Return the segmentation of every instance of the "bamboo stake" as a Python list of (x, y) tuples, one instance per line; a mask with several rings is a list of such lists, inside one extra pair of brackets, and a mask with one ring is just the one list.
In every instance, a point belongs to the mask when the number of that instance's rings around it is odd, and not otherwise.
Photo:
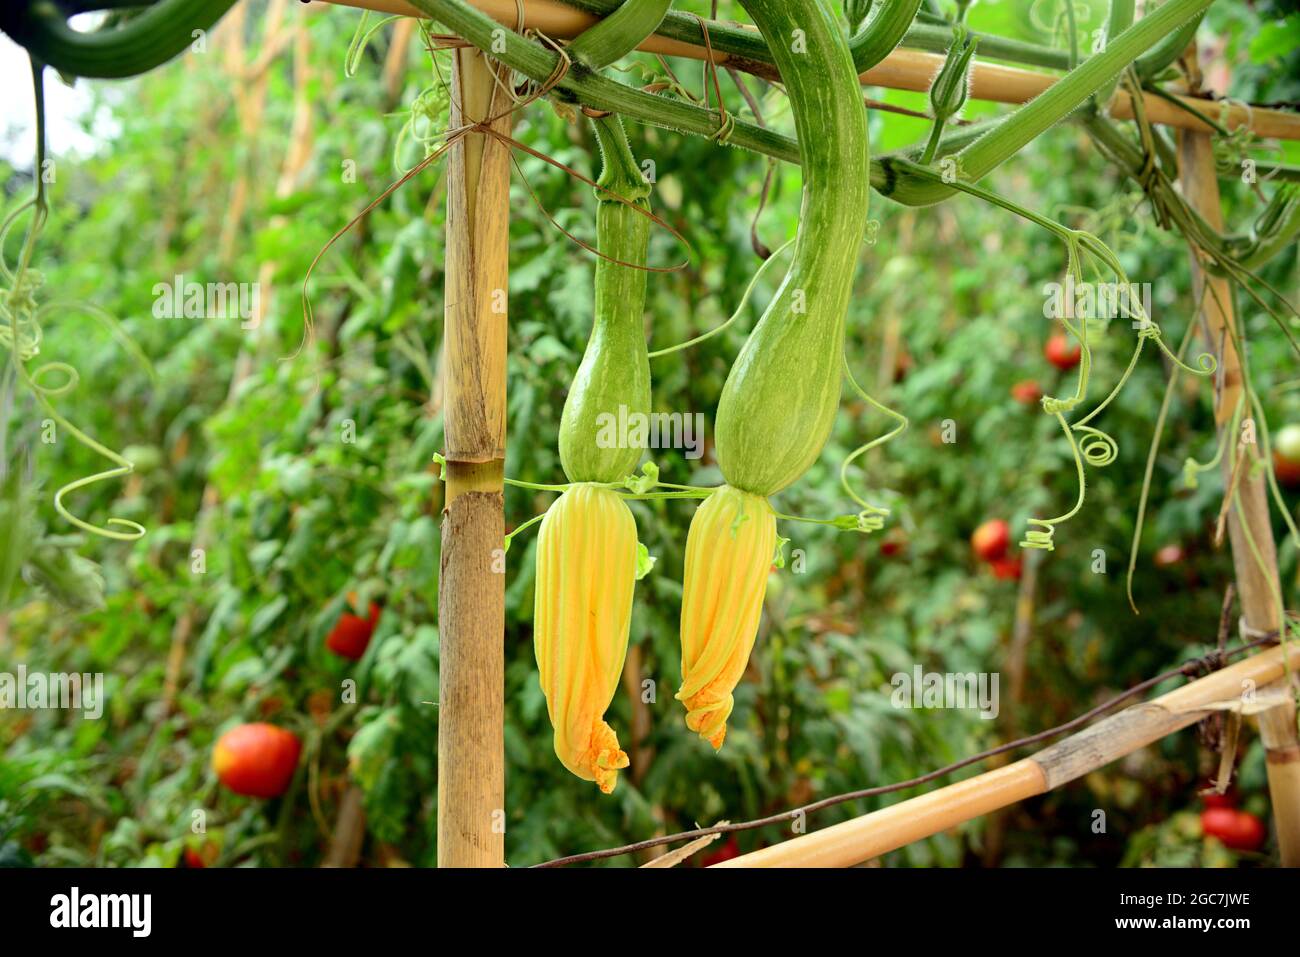
[[(1275, 545), (1269, 515), (1266, 483), (1263, 474), (1254, 474), (1250, 464), (1258, 457), (1258, 442), (1239, 442), (1239, 435), (1223, 436), (1244, 396), (1242, 362), (1233, 338), (1237, 334), (1231, 287), (1227, 279), (1205, 274), (1196, 249), (1191, 262), (1195, 297), (1203, 303), (1201, 312), (1202, 332), (1208, 348), (1217, 358), (1219, 369), (1215, 399), (1215, 413), (1222, 440), (1238, 444), (1238, 455), (1246, 460), (1235, 470), (1229, 454), (1223, 457), (1225, 493), (1230, 495), (1235, 483), (1241, 506), (1230, 509), (1228, 520), (1236, 580), (1246, 626), (1261, 632), (1280, 628), (1282, 610), (1277, 606), (1278, 580)], [(1180, 134), (1180, 182), (1188, 203), (1215, 231), (1222, 231), (1223, 224), (1212, 141), (1208, 134), (1186, 131)], [(1244, 418), (1249, 419), (1254, 411), (1247, 407)]]
[(1001, 807), (1055, 789), (1202, 719), (1216, 703), (1240, 700), (1241, 694), (1284, 677), (1284, 653), (1288, 653), (1292, 669), (1300, 664), (1300, 643), (1292, 642), (1286, 647), (1275, 647), (1192, 682), (1151, 701), (1127, 708), (1025, 759), (832, 826), (718, 864), (713, 867), (849, 867), (956, 826)]
[[(468, 133), (449, 152), (445, 267), (444, 410), (447, 461), (439, 593), (440, 677), (438, 769), (438, 861), (440, 866), (500, 867), (504, 865), (504, 545), (503, 488), (506, 416), (506, 291), (508, 275), (509, 150), (502, 142), (484, 133)], [(452, 97), (452, 127), (459, 128), (505, 112), (494, 68), (477, 49), (468, 48), (455, 51)], [(509, 118), (501, 117), (492, 127), (508, 135)]]
[[(976, 60), (971, 75), (971, 98), (1010, 104), (1023, 103), (1043, 92), (1055, 81), (1057, 76)], [(1182, 96), (1178, 99), (1232, 129), (1247, 126), (1261, 137), (1293, 140), (1300, 139), (1300, 115), (1264, 108), (1250, 108), (1238, 103), (1223, 105), (1200, 98)], [(902, 90), (927, 91), (945, 56), (899, 47), (881, 63), (860, 75), (864, 84)], [(524, 26), (558, 39), (573, 38), (598, 18), (553, 0), (520, 0), (524, 13)], [(1145, 115), (1151, 123), (1207, 132), (1210, 128), (1190, 113), (1161, 98), (1151, 95), (1144, 96)], [(652, 35), (637, 49), (646, 52), (704, 60), (709, 54), (705, 47)], [(519, 24), (519, 8), (514, 0), (469, 0), (474, 7), (511, 29)], [(328, 3), (414, 17), (422, 15), (405, 0), (324, 0)], [(714, 62), (767, 78), (776, 77), (773, 66), (713, 51)], [(1109, 106), (1110, 115), (1120, 120), (1134, 117), (1129, 93), (1117, 90)]]
[[(1257, 631), (1282, 630), (1286, 611), (1280, 606), (1281, 593), (1266, 481), (1261, 469), (1251, 467), (1260, 464), (1260, 445), (1223, 432), (1232, 427), (1236, 410), (1245, 397), (1241, 357), (1234, 340), (1237, 331), (1231, 287), (1226, 279), (1205, 274), (1198, 250), (1192, 249), (1191, 264), (1195, 294), (1202, 303), (1202, 334), (1221, 366), (1215, 397), (1215, 413), (1221, 440), (1236, 443), (1241, 461), (1234, 466), (1229, 455), (1223, 457), (1225, 496), (1237, 496), (1227, 516), (1235, 574), (1245, 625)], [(1285, 866), (1300, 866), (1300, 757), (1294, 700), (1289, 698), (1285, 703), (1260, 714), (1259, 726), (1269, 758), (1269, 789)], [(1222, 231), (1222, 214), (1212, 138), (1207, 133), (1183, 131), (1179, 134), (1181, 188), (1189, 203), (1215, 231)], [(1194, 84), (1199, 84), (1199, 70), (1194, 51), (1187, 58)], [(1250, 421), (1254, 411), (1247, 404), (1244, 421)]]
[(1288, 695), (1283, 702), (1259, 714), (1258, 722), (1261, 739), (1266, 750), (1267, 770), (1274, 820), (1280, 851), (1282, 865), (1286, 867), (1300, 867), (1300, 736), (1297, 732), (1297, 711), (1290, 687), (1286, 686)]

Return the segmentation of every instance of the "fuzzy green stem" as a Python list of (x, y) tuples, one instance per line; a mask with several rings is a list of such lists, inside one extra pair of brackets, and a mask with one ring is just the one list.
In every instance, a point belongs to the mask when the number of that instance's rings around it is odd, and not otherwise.
[(1135, 60), (1134, 67), (1140, 80), (1146, 81), (1151, 80), (1176, 60), (1194, 39), (1204, 14), (1202, 11), (1169, 34), (1160, 42)]
[[(878, 54), (882, 58), (897, 45), (939, 53), (946, 50), (951, 40), (951, 26), (941, 19), (930, 23), (912, 21), (923, 18), (917, 12), (918, 0), (906, 0), (902, 6), (888, 1), (858, 34), (850, 40), (850, 50), (859, 73), (875, 64), (870, 59)], [(1068, 68), (1068, 52), (1050, 47), (986, 34), (973, 34), (980, 39), (982, 54), (990, 58), (1027, 65), (1063, 70)], [(752, 30), (719, 21), (706, 20), (710, 45), (715, 51), (761, 63), (773, 64), (772, 56), (761, 36)], [(695, 45), (703, 45), (704, 39), (699, 19), (692, 15), (679, 12), (669, 12), (655, 32), (658, 36)], [(607, 15), (618, 9), (621, 0), (563, 0), (567, 5), (598, 15)], [(898, 18), (905, 17), (900, 39), (887, 44), (884, 39), (898, 29)]]
[[(1102, 53), (1088, 59), (958, 154), (958, 167), (963, 178), (975, 182), (1076, 109), (1138, 56), (1188, 19), (1203, 11), (1213, 0), (1171, 0), (1116, 37)], [(901, 175), (893, 169), (894, 178), (880, 192), (905, 205), (928, 205), (948, 198), (954, 191), (953, 186)]]
[[(1131, 26), (1134, 18), (1135, 0), (1111, 0), (1104, 35), (1104, 45), (1108, 45), (1113, 37), (1117, 37)], [(1094, 97), (1094, 103), (1097, 108), (1105, 108), (1112, 98), (1116, 88), (1116, 81), (1112, 80), (1103, 86)]]
[(568, 46), (569, 55), (595, 71), (615, 62), (634, 50), (649, 36), (654, 33), (671, 6), (671, 0), (623, 0), (616, 10), (579, 35)]

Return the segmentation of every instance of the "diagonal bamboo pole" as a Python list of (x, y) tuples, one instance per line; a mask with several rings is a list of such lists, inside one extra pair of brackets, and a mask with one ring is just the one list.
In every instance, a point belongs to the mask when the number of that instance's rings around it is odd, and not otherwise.
[[(473, 6), (512, 30), (519, 24), (519, 9), (524, 9), (523, 27), (537, 29), (555, 39), (573, 38), (598, 18), (554, 0), (503, 0), (469, 0)], [(1241, 103), (1219, 104), (1200, 98), (1181, 96), (1174, 98), (1231, 129), (1250, 127), (1259, 137), (1300, 140), (1300, 115), (1266, 108), (1249, 108)], [(1027, 102), (1047, 89), (1056, 79), (1055, 75), (977, 61), (971, 73), (971, 98), (1010, 104)], [(881, 63), (860, 75), (864, 84), (901, 90), (926, 91), (944, 61), (944, 55), (899, 47)], [(1185, 109), (1154, 95), (1145, 95), (1143, 108), (1149, 122), (1178, 128), (1205, 131), (1211, 129)], [(652, 35), (639, 47), (641, 51), (704, 60), (711, 54), (701, 45)], [(329, 3), (413, 17), (422, 15), (405, 0), (325, 0)], [(767, 78), (776, 78), (774, 66), (714, 50), (711, 56), (719, 66), (727, 65)], [(1116, 92), (1109, 106), (1110, 115), (1121, 120), (1133, 118), (1132, 100), (1127, 92)]]
[(1239, 700), (1243, 694), (1282, 678), (1286, 672), (1285, 653), (1292, 669), (1300, 665), (1300, 641), (1269, 649), (1145, 703), (1129, 707), (1025, 759), (832, 826), (720, 863), (713, 867), (849, 867), (1014, 803), (1053, 790), (1204, 718), (1214, 703)]
[[(438, 775), (438, 862), (441, 867), (499, 867), (504, 865), (504, 541), (503, 490), (506, 416), (506, 358), (510, 151), (499, 139), (476, 131), (458, 140), (449, 152), (445, 274), (444, 397), (446, 478), (439, 599), (440, 665)], [(472, 47), (455, 52), (452, 95), (452, 127), (458, 128), (504, 113), (502, 88), (485, 56)], [(508, 136), (508, 114), (491, 125)]]

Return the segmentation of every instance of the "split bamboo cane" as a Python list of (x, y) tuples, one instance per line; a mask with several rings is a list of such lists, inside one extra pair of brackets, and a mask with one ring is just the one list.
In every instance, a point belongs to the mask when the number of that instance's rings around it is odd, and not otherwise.
[[(503, 489), (505, 437), (508, 244), (510, 159), (507, 145), (485, 133), (472, 132), (457, 141), (449, 151), (445, 274), (444, 397), (446, 481), (439, 594), (440, 670), (438, 769), (438, 862), (440, 866), (500, 867), (504, 865), (504, 538)], [(452, 126), (458, 128), (504, 113), (502, 89), (488, 60), (475, 48), (456, 50), (452, 94)], [(508, 114), (492, 125), (508, 136)]]
[[(1225, 278), (1206, 275), (1197, 250), (1191, 250), (1194, 291), (1202, 305), (1201, 318), (1204, 341), (1220, 363), (1215, 399), (1215, 412), (1221, 440), (1236, 444), (1240, 461), (1235, 468), (1228, 454), (1223, 457), (1224, 487), (1234, 500), (1228, 513), (1228, 528), (1243, 622), (1247, 628), (1260, 633), (1281, 628), (1284, 616), (1266, 479), (1254, 465), (1263, 457), (1260, 444), (1243, 436), (1222, 434), (1235, 422), (1234, 414), (1245, 396), (1242, 360), (1235, 343), (1237, 327), (1231, 286)], [(1295, 867), (1300, 859), (1300, 790), (1296, 790), (1300, 749), (1296, 749), (1295, 708), (1290, 702), (1289, 731), (1275, 709), (1260, 715), (1260, 728), (1269, 757), (1270, 796), (1285, 865)], [(1180, 182), (1189, 205), (1215, 230), (1223, 229), (1219, 189), (1211, 136), (1202, 132), (1184, 130), (1179, 133)], [(1255, 411), (1247, 405), (1242, 422), (1250, 422)]]
[[(1237, 587), (1246, 626), (1260, 633), (1280, 628), (1282, 609), (1278, 607), (1279, 590), (1275, 543), (1271, 526), (1265, 478), (1251, 469), (1260, 445), (1231, 434), (1222, 439), (1237, 445), (1241, 464), (1235, 470), (1228, 454), (1223, 455), (1224, 488), (1237, 490), (1240, 506), (1234, 505), (1227, 516)], [(1244, 396), (1242, 362), (1235, 343), (1237, 328), (1230, 282), (1224, 278), (1205, 274), (1197, 250), (1193, 250), (1191, 265), (1195, 298), (1202, 303), (1201, 324), (1206, 347), (1218, 360), (1215, 414), (1220, 433), (1231, 427), (1235, 412)], [(1186, 131), (1180, 134), (1180, 176), (1182, 191), (1189, 205), (1214, 229), (1221, 232), (1223, 225), (1212, 140), (1208, 134)], [(1243, 422), (1251, 418), (1254, 410), (1245, 408)]]
[(1150, 701), (1125, 709), (1025, 759), (841, 823), (718, 864), (713, 867), (849, 867), (1014, 803), (1053, 790), (1204, 718), (1216, 703), (1239, 700), (1244, 693), (1282, 678), (1286, 672), (1285, 652), (1292, 670), (1300, 664), (1300, 643), (1292, 642), (1285, 648), (1276, 646)]
[(1300, 867), (1300, 736), (1297, 732), (1297, 711), (1292, 689), (1285, 685), (1289, 693), (1281, 703), (1258, 715), (1259, 732), (1266, 752), (1268, 780), (1274, 820), (1282, 865), (1288, 867)]
[[(469, 0), (474, 7), (511, 29), (519, 25), (519, 10), (524, 10), (523, 26), (559, 39), (570, 39), (596, 21), (595, 16), (551, 0)], [(1053, 75), (1007, 66), (977, 61), (971, 73), (971, 98), (1009, 104), (1024, 103), (1046, 90), (1057, 78)], [(1259, 137), (1293, 140), (1300, 139), (1300, 115), (1266, 108), (1251, 108), (1239, 103), (1221, 104), (1194, 97), (1174, 97), (1195, 110), (1211, 117), (1230, 130), (1249, 126)], [(927, 91), (944, 60), (942, 55), (904, 48), (895, 49), (882, 63), (860, 75), (864, 84), (908, 91)], [(1144, 112), (1150, 122), (1177, 128), (1204, 131), (1211, 129), (1192, 113), (1164, 99), (1151, 95), (1144, 96)], [(652, 35), (638, 49), (646, 52), (704, 60), (710, 55), (705, 47)], [(332, 4), (415, 17), (422, 15), (405, 0), (324, 0)], [(777, 74), (772, 66), (714, 51), (712, 57), (719, 66), (731, 64), (744, 71), (771, 78)], [(1127, 92), (1116, 92), (1108, 110), (1118, 119), (1132, 119), (1132, 100)]]

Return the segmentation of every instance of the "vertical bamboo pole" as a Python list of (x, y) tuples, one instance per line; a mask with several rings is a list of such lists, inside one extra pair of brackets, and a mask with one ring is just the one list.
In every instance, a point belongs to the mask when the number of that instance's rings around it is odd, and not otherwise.
[[(495, 867), (504, 866), (504, 550), (503, 487), (505, 439), (509, 181), (509, 151), (503, 143), (484, 133), (469, 133), (449, 152), (445, 274), (444, 409), (447, 466), (439, 591), (440, 667), (438, 777), (438, 862), (441, 867)], [(477, 123), (503, 111), (493, 65), (477, 49), (467, 48), (455, 51), (452, 97), (452, 128)], [(492, 128), (509, 132), (509, 118), (502, 118)]]
[[(1235, 477), (1227, 454), (1223, 458), (1225, 489), (1230, 489), (1235, 480), (1241, 507), (1232, 506), (1227, 518), (1236, 579), (1244, 620), (1248, 628), (1263, 632), (1278, 628), (1282, 616), (1276, 600), (1278, 576), (1275, 544), (1271, 526), (1264, 475), (1251, 473), (1250, 463), (1260, 455), (1258, 443), (1239, 445), (1241, 455), (1247, 457)], [(1196, 249), (1192, 251), (1192, 269), (1195, 296), (1203, 302), (1201, 313), (1202, 331), (1207, 345), (1219, 361), (1218, 384), (1215, 396), (1215, 416), (1220, 432), (1229, 427), (1239, 402), (1243, 399), (1242, 359), (1234, 342), (1236, 327), (1230, 283), (1226, 279), (1205, 273)], [(1184, 131), (1180, 133), (1180, 181), (1188, 202), (1215, 230), (1223, 230), (1219, 190), (1210, 134)], [(1247, 532), (1264, 563), (1262, 568), (1247, 539)], [(1221, 436), (1223, 441), (1239, 443), (1240, 435)]]
[[(1231, 495), (1235, 483), (1239, 500), (1228, 508), (1228, 525), (1237, 586), (1245, 625), (1258, 633), (1282, 629), (1284, 611), (1279, 605), (1280, 586), (1265, 478), (1261, 470), (1251, 468), (1261, 459), (1259, 442), (1244, 442), (1241, 436), (1223, 434), (1231, 425), (1236, 409), (1244, 397), (1242, 361), (1234, 341), (1236, 325), (1229, 281), (1205, 273), (1197, 249), (1192, 249), (1192, 268), (1195, 295), (1203, 302), (1201, 314), (1203, 336), (1220, 363), (1219, 383), (1215, 396), (1215, 414), (1222, 441), (1236, 443), (1242, 460), (1235, 469), (1226, 453), (1223, 459), (1225, 494)], [(1296, 790), (1298, 776), (1295, 711), (1293, 702), (1285, 718), (1272, 712), (1260, 715), (1260, 730), (1270, 756), (1269, 773), (1270, 796), (1280, 841), (1283, 845), (1283, 864), (1296, 867), (1300, 849), (1300, 790)], [(1218, 232), (1223, 228), (1218, 181), (1210, 134), (1200, 132), (1179, 131), (1180, 184), (1189, 204)], [(1245, 420), (1254, 414), (1248, 406)]]
[[(1266, 751), (1268, 780), (1272, 802), (1274, 822), (1279, 844), (1281, 862), (1284, 867), (1300, 867), (1300, 736), (1297, 732), (1297, 711), (1294, 699), (1289, 696), (1284, 702), (1259, 714), (1258, 721), (1260, 735)], [(1290, 691), (1290, 685), (1283, 685)]]

